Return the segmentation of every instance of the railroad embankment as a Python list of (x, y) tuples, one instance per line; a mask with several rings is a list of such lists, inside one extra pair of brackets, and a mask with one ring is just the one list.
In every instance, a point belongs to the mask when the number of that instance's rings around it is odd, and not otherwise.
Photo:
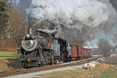
[(10, 70), (16, 68), (18, 68), (19, 67), (17, 59), (19, 56), (17, 53), (18, 52), (10, 52), (0, 51), (0, 72)]

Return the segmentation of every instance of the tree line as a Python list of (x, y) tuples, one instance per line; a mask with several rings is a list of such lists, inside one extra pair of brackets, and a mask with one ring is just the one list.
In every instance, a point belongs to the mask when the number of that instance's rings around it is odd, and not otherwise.
[(9, 47), (13, 47), (15, 48), (20, 47), (20, 44), (22, 36), (27, 33), (28, 25), (27, 21), (25, 19), (26, 14), (25, 16), (25, 10), (29, 5), (30, 0), (19, 0), (19, 2), (16, 1), (18, 0), (0, 0), (0, 47), (5, 47), (5, 48)]

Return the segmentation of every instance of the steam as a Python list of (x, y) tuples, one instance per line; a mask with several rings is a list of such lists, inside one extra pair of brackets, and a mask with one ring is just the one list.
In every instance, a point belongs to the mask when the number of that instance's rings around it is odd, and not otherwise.
[(37, 30), (45, 32), (52, 34), (52, 33), (56, 33), (57, 31), (58, 30), (54, 30), (42, 29), (37, 29)]
[[(114, 25), (117, 21), (117, 15), (116, 11), (113, 7), (109, 0), (32, 0), (31, 4), (30, 5), (29, 9), (27, 9), (27, 16), (30, 28), (31, 27), (32, 27), (36, 25), (36, 24), (41, 25), (41, 23), (45, 23), (45, 24), (49, 23), (53, 23), (55, 28), (59, 29), (57, 34), (56, 35), (57, 37), (64, 36), (70, 41), (75, 40), (82, 40), (86, 41), (88, 40), (92, 40), (96, 38), (96, 33), (102, 31), (102, 30), (106, 32), (110, 31), (110, 29), (112, 29)], [(47, 24), (47, 28), (49, 27)]]
[(61, 24), (65, 26), (66, 27), (70, 28), (74, 28), (79, 29), (85, 26), (94, 27), (99, 26), (99, 25), (104, 23), (108, 20), (109, 16), (109, 12), (108, 7), (104, 4), (96, 0), (63, 0), (65, 1), (61, 0), (32, 0), (32, 2), (30, 8), (28, 9), (29, 13), (28, 12), (29, 18), (29, 23), (30, 23), (29, 25), (33, 26), (35, 24), (39, 24), (44, 21), (48, 21), (59, 25)]
[(117, 24), (113, 27), (113, 31), (112, 29), (113, 33), (112, 31), (111, 34), (115, 34), (113, 36), (113, 41), (115, 44), (116, 46), (117, 44)]

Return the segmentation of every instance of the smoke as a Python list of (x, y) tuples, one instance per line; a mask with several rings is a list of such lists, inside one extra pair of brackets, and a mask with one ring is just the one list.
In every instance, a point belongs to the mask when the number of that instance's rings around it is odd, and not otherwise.
[(117, 24), (113, 27), (112, 31), (114, 31), (110, 33), (113, 34), (113, 41), (115, 44), (116, 46), (117, 44)]
[[(117, 21), (117, 14), (115, 9), (109, 1), (110, 0), (32, 0), (31, 4), (30, 5), (29, 9), (27, 9), (27, 16), (30, 28), (31, 27), (32, 27), (36, 25), (36, 24), (41, 25), (41, 23), (45, 23), (45, 24), (49, 23), (53, 23), (55, 26), (53, 27), (59, 29), (57, 34), (55, 35), (59, 37), (61, 36), (65, 36), (69, 41), (78, 40), (89, 41), (95, 39), (96, 37), (95, 38), (96, 33), (102, 31), (102, 30), (106, 32), (105, 33), (109, 32), (113, 27), (114, 25)], [(49, 27), (47, 24), (47, 28)]]
[(48, 21), (53, 23), (61, 25), (59, 24), (61, 24), (65, 26), (65, 27), (72, 28), (80, 29), (84, 26), (88, 26), (93, 27), (99, 26), (99, 25), (104, 23), (108, 20), (109, 16), (109, 12), (108, 7), (104, 4), (98, 1), (94, 0), (63, 0), (65, 1), (61, 0), (32, 0), (32, 2), (30, 8), (28, 9), (29, 22), (30, 24), (29, 25), (33, 26), (35, 24), (39, 24), (44, 21)]
[(111, 2), (113, 6), (116, 10), (117, 12), (117, 0), (110, 0), (110, 2)]
[(37, 29), (37, 30), (45, 32), (52, 34), (52, 33), (56, 33), (57, 31), (58, 30), (54, 30), (42, 29)]
[[(115, 44), (116, 46), (117, 44), (117, 22), (116, 24), (113, 28), (111, 34), (115, 34), (113, 36), (113, 41)], [(110, 1), (116, 10), (117, 12), (117, 0), (110, 0)]]

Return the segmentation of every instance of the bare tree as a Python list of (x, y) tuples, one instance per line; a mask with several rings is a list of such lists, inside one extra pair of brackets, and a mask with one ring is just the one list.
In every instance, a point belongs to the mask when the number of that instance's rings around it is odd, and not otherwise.
[[(4, 32), (2, 32), (2, 38), (0, 38), (0, 45), (1, 43), (0, 48), (4, 48), (2, 49), (7, 48), (13, 48), (11, 49), (15, 48), (13, 49), (20, 47), (21, 43), (21, 38), (27, 33), (28, 27), (28, 23), (25, 19), (26, 15), (25, 12), (25, 8), (26, 10), (27, 6), (29, 6), (28, 0), (17, 0), (19, 1), (15, 0), (10, 0), (8, 1), (10, 5), (9, 10), (8, 12), (7, 10), (8, 15), (10, 16), (8, 20), (8, 22), (4, 28)], [(30, 0), (29, 1), (30, 3)]]
[(109, 53), (112, 48), (112, 45), (105, 39), (100, 39), (98, 44), (100, 52), (104, 57), (108, 57)]
[(25, 10), (25, 9), (29, 8), (31, 1), (32, 0), (19, 0), (19, 4), (21, 9)]
[(6, 41), (6, 45), (9, 46), (16, 47), (14, 46), (19, 47), (20, 45), (20, 44), (22, 36), (26, 34), (27, 33), (28, 25), (28, 23), (24, 20), (26, 19), (22, 17), (20, 13), (21, 11), (20, 12), (13, 8), (9, 11), (10, 18), (9, 19), (8, 25), (5, 29), (6, 31), (4, 35), (4, 40)]

